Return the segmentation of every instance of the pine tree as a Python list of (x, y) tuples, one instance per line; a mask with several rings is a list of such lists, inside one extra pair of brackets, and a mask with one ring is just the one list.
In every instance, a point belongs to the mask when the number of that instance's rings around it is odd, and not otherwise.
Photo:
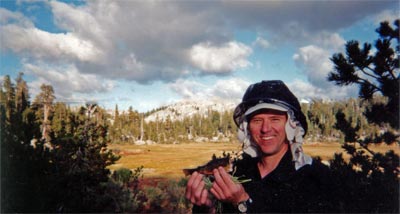
[(129, 132), (133, 139), (132, 138), (132, 142), (133, 144), (133, 140), (139, 138), (140, 132), (140, 117), (138, 112), (133, 110), (132, 106), (130, 106), (128, 110), (128, 119), (129, 127), (128, 125)]
[(15, 102), (16, 110), (21, 116), (23, 112), (29, 105), (29, 95), (28, 88), (27, 84), (25, 80), (23, 80), (23, 75), (24, 75), (21, 71), (18, 75), (18, 76), (16, 79), (16, 97)]
[[(371, 150), (368, 145), (375, 143), (399, 144), (399, 50), (399, 28), (400, 20), (394, 21), (395, 29), (386, 22), (382, 22), (377, 30), (379, 37), (375, 43), (376, 52), (371, 53), (372, 44), (366, 43), (360, 49), (358, 41), (349, 41), (346, 45), (346, 57), (341, 53), (333, 55), (332, 60), (335, 66), (333, 71), (329, 74), (328, 79), (339, 85), (355, 84), (359, 86), (359, 95), (368, 105), (365, 115), (370, 123), (380, 128), (380, 133), (371, 133), (364, 137), (360, 137), (361, 120), (354, 120), (343, 112), (339, 112), (335, 115), (337, 120), (336, 127), (345, 134), (345, 143), (343, 147), (350, 156), (350, 160), (347, 164), (341, 155), (337, 155), (331, 162), (331, 167), (336, 173), (344, 191), (341, 198), (347, 212), (399, 212), (399, 156), (392, 151), (382, 154)], [(386, 100), (377, 102), (376, 95), (381, 94)], [(392, 42), (398, 43), (393, 48)]]
[(53, 107), (53, 102), (55, 98), (53, 87), (50, 85), (42, 84), (40, 88), (41, 88), (41, 92), (36, 96), (34, 103), (41, 108), (43, 113), (43, 117), (41, 117), (42, 127), (41, 126), (42, 135), (41, 139), (45, 139), (45, 142), (50, 143), (51, 137), (51, 122), (50, 117), (52, 113)]
[(106, 168), (118, 159), (111, 151), (107, 150), (108, 139), (107, 138), (107, 126), (99, 123), (97, 119), (96, 104), (88, 104), (78, 110), (75, 123), (76, 127), (72, 137), (64, 138), (56, 138), (51, 141), (55, 146), (53, 151), (54, 155), (53, 163), (54, 167), (51, 176), (51, 184), (55, 190), (51, 193), (53, 197), (53, 202), (47, 205), (46, 210), (52, 210), (60, 212), (101, 212), (103, 207), (111, 206), (112, 200), (106, 198), (106, 189), (104, 185), (109, 179), (110, 171)]
[(51, 130), (53, 130), (54, 136), (54, 137), (59, 138), (66, 137), (67, 133), (66, 127), (68, 122), (68, 110), (65, 104), (66, 103), (57, 102), (54, 106), (54, 111), (53, 116), (51, 122)]
[[(10, 77), (6, 76), (0, 91), (0, 116), (1, 174), (1, 213), (46, 213), (73, 212), (77, 213), (86, 212), (137, 212), (130, 190), (110, 179), (110, 171), (106, 168), (118, 159), (107, 147), (108, 141), (107, 132), (108, 128), (104, 111), (94, 105), (87, 105), (76, 112), (71, 111), (64, 103), (57, 103), (53, 107), (54, 92), (49, 84), (42, 87), (42, 92), (36, 99), (32, 106), (29, 106), (29, 99), (25, 108), (15, 98), (15, 91), (22, 92), (18, 88), (23, 82), (21, 74), (17, 80), (17, 87), (12, 83)], [(52, 151), (44, 146), (48, 139), (42, 138), (40, 128), (47, 117), (47, 125), (53, 124)], [(22, 118), (19, 126), (14, 118)], [(37, 138), (36, 143), (31, 145), (30, 140)], [(15, 129), (16, 126), (27, 128), (25, 129)], [(29, 93), (21, 97), (29, 98)], [(17, 93), (17, 97), (23, 94)], [(132, 201), (132, 205), (126, 203)]]
[[(42, 182), (46, 183), (46, 168), (49, 166), (48, 151), (44, 150), (39, 142), (34, 148), (30, 144), (30, 140), (34, 138), (34, 134), (36, 129), (34, 123), (30, 123), (31, 116), (29, 107), (28, 94), (19, 93), (22, 92), (27, 93), (27, 88), (24, 87), (24, 82), (21, 74), (17, 79), (17, 85), (16, 89), (8, 76), (5, 77), (4, 86), (4, 91), (2, 88), (2, 101), (0, 106), (1, 122), (0, 120), (1, 128), (1, 186), (1, 212), (38, 212), (41, 205), (47, 202), (45, 197), (46, 193), (45, 189), (40, 190)], [(17, 100), (15, 97), (15, 91), (17, 91)]]
[(121, 121), (120, 114), (118, 109), (118, 105), (116, 105), (115, 108), (113, 117), (114, 119), (113, 123), (112, 130), (110, 133), (112, 137), (113, 142), (120, 142), (121, 140)]
[(3, 82), (4, 92), (4, 99), (1, 100), (4, 102), (5, 112), (6, 110), (5, 115), (6, 123), (11, 126), (15, 116), (16, 111), (15, 104), (15, 91), (14, 84), (12, 83), (9, 75), (6, 75), (4, 78)]
[(29, 91), (28, 86), (26, 82), (23, 78), (24, 73), (20, 72), (15, 80), (16, 84), (15, 91), (15, 103), (16, 113), (15, 120), (13, 123), (17, 129), (25, 131), (21, 133), (21, 141), (27, 142), (31, 140), (36, 131), (34, 127), (32, 118), (33, 116), (32, 112), (30, 108), (29, 95)]

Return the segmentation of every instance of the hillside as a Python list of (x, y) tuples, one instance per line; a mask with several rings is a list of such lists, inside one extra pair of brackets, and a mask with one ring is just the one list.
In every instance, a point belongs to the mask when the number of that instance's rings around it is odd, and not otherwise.
[(216, 111), (222, 113), (226, 111), (232, 111), (237, 104), (231, 101), (211, 100), (203, 100), (199, 101), (189, 100), (178, 102), (167, 106), (158, 111), (151, 114), (145, 118), (145, 122), (157, 121), (166, 121), (168, 117), (172, 121), (180, 121), (187, 117), (191, 117), (196, 114), (207, 116), (210, 111)]

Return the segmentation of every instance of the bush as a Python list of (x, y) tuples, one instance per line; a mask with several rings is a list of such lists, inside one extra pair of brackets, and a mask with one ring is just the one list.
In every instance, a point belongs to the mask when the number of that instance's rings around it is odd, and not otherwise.
[(154, 187), (151, 186), (144, 189), (146, 196), (148, 200), (146, 203), (146, 212), (155, 213), (188, 213), (191, 208), (191, 204), (187, 202), (184, 196), (185, 194), (186, 179), (182, 179), (179, 181), (173, 180), (169, 180), (160, 182)]

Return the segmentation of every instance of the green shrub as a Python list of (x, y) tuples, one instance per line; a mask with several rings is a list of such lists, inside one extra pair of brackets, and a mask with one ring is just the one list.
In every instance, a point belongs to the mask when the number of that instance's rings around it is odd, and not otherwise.
[(190, 205), (184, 197), (185, 193), (186, 179), (181, 179), (180, 181), (170, 180), (158, 183), (156, 187), (148, 187), (144, 189), (146, 196), (148, 200), (146, 204), (146, 212), (155, 213), (187, 213), (191, 209)]

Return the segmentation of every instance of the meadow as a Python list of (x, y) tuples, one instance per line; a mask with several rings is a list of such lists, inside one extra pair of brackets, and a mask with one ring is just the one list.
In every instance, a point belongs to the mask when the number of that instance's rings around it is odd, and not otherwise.
[[(143, 174), (144, 178), (180, 178), (185, 177), (181, 169), (188, 168), (192, 168), (204, 164), (211, 159), (212, 155), (222, 156), (223, 152), (228, 152), (232, 154), (239, 152), (242, 146), (238, 143), (186, 143), (182, 144), (164, 144), (144, 145), (122, 144), (113, 144), (109, 145), (109, 149), (113, 150), (117, 154), (122, 157), (114, 164), (108, 167), (112, 170), (115, 170), (121, 168), (127, 168), (133, 170), (139, 167), (143, 166)], [(344, 151), (339, 143), (308, 143), (303, 146), (306, 153), (314, 157), (318, 156), (323, 160), (327, 161), (333, 158), (335, 153), (343, 153), (345, 158), (348, 158)], [(398, 146), (376, 145), (371, 147), (372, 150), (382, 152), (389, 150), (393, 150), (398, 154), (400, 154), (400, 150)]]

